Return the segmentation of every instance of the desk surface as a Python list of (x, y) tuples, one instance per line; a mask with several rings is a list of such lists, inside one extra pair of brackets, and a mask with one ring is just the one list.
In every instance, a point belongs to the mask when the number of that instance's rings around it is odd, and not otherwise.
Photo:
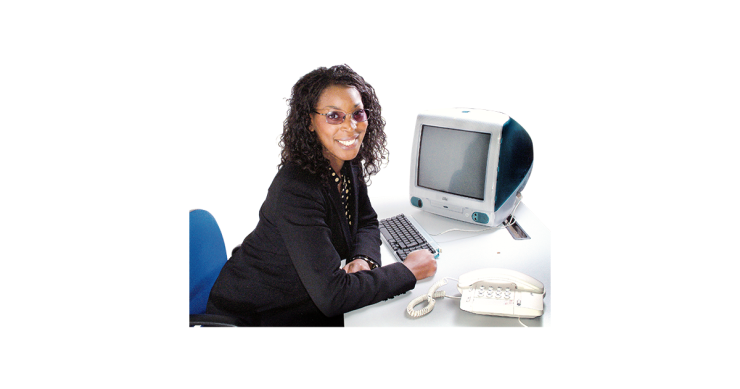
[[(345, 314), (345, 326), (387, 326), (391, 327), (408, 326), (495, 326), (499, 327), (520, 326), (517, 318), (513, 318), (479, 315), (464, 311), (459, 308), (459, 299), (445, 298), (438, 299), (432, 312), (420, 318), (411, 318), (406, 312), (407, 305), (414, 299), (424, 294), (438, 281), (448, 277), (448, 283), (439, 289), (450, 295), (459, 295), (455, 280), (464, 273), (483, 268), (502, 268), (515, 270), (533, 277), (544, 284), (546, 292), (543, 315), (533, 319), (521, 319), (522, 323), (530, 327), (548, 326), (550, 321), (550, 298), (551, 294), (550, 271), (550, 232), (523, 202), (517, 210), (515, 216), (518, 222), (531, 239), (527, 240), (515, 240), (506, 229), (499, 229), (482, 232), (449, 232), (434, 238), (441, 247), (436, 276), (417, 282), (415, 289), (391, 299)], [(481, 230), (479, 226), (461, 222), (424, 212), (409, 205), (395, 204), (373, 204), (380, 219), (404, 213), (415, 218), (429, 234), (433, 234), (454, 228), (470, 230)], [(382, 246), (381, 251), (383, 266), (396, 262), (389, 248)], [(425, 302), (416, 306), (417, 310), (425, 307)]]

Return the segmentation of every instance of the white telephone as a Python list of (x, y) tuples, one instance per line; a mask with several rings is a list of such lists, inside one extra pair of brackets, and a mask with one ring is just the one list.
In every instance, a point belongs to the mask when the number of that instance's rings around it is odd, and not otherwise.
[[(525, 274), (512, 270), (496, 268), (487, 268), (478, 270), (461, 275), (458, 281), (457, 289), (461, 292), (461, 296), (446, 296), (460, 299), (460, 309), (478, 314), (523, 318), (534, 318), (542, 315), (544, 308), (543, 299), (546, 293), (544, 286), (541, 282)], [(431, 312), (435, 303), (435, 298), (446, 297), (445, 291), (436, 292), (438, 288), (448, 283), (446, 277), (432, 286), (427, 294), (412, 301), (407, 308), (407, 313), (413, 317), (421, 317)], [(428, 302), (427, 306), (420, 310), (415, 310), (414, 307), (426, 300)]]

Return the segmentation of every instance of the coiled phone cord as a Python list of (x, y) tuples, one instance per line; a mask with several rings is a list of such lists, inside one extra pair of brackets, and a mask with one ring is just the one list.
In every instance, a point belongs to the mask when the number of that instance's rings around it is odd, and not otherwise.
[[(447, 284), (447, 278), (445, 278), (432, 285), (427, 294), (419, 297), (411, 301), (407, 307), (407, 312), (411, 317), (418, 318), (424, 316), (433, 310), (435, 303), (435, 298), (445, 297), (456, 298), (460, 298), (460, 296), (447, 296), (445, 291), (436, 291), (442, 286)], [(423, 308), (419, 310), (415, 310), (415, 306), (425, 301), (426, 300), (428, 304)]]

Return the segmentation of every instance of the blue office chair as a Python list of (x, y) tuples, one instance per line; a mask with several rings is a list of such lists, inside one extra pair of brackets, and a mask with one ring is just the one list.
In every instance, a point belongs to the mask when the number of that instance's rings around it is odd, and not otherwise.
[(236, 319), (227, 316), (206, 314), (206, 305), (213, 285), (227, 259), (224, 241), (221, 231), (214, 217), (208, 211), (198, 209), (190, 211), (190, 326), (217, 327), (236, 327)]

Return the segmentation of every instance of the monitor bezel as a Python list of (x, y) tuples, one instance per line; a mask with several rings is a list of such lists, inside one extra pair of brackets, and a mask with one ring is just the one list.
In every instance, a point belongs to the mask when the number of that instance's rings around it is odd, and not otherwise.
[[(452, 108), (423, 112), (418, 115), (414, 134), (411, 160), (410, 195), (429, 202), (421, 209), (449, 217), (458, 218), (456, 213), (460, 213), (460, 220), (468, 221), (465, 213), (478, 212), (484, 212), (490, 215), (490, 224), (495, 224), (494, 209), (498, 171), (499, 151), (503, 127), (509, 119), (508, 115), (496, 111), (462, 108)], [(423, 126), (432, 126), (461, 131), (484, 133), (491, 134), (489, 145), (484, 191), (482, 200), (419, 186), (418, 182), (421, 135)]]

